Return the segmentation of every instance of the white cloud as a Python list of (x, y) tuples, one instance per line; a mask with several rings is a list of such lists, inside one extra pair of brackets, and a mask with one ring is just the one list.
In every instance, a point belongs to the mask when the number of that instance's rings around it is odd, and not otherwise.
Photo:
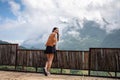
[(20, 5), (17, 3), (13, 1), (10, 1), (9, 3), (12, 10), (12, 11), (15, 15), (18, 14), (18, 13), (20, 9)]
[(24, 41), (22, 40), (3, 40), (9, 42), (10, 43), (17, 44), (22, 45), (20, 44)]
[(120, 6), (117, 5), (120, 5), (120, 0), (111, 0), (111, 1), (103, 6), (102, 5), (102, 9), (99, 11), (101, 11), (101, 15), (104, 19), (105, 17), (105, 20), (109, 23), (110, 23), (107, 27), (108, 30), (118, 29), (119, 28), (120, 30), (120, 26), (119, 26), (120, 24), (119, 20), (120, 22), (120, 17), (119, 19), (120, 15)]
[[(26, 6), (25, 7), (25, 8), (22, 12), (20, 11), (21, 5), (20, 3), (17, 3), (13, 0), (7, 0), (11, 6), (11, 10), (16, 17), (17, 15), (17, 20), (13, 20), (9, 19), (3, 21), (5, 21), (4, 24), (0, 25), (3, 29), (3, 30), (7, 29), (11, 29), (15, 28), (15, 29), (17, 33), (17, 30), (20, 34), (19, 29), (23, 29), (24, 30), (26, 35), (18, 35), (21, 36), (25, 36), (26, 38), (26, 39), (32, 36), (40, 35), (44, 33), (46, 34), (50, 33), (52, 29), (54, 26), (58, 26), (60, 29), (61, 31), (64, 27), (64, 24), (63, 26), (60, 22), (59, 24), (60, 19), (62, 21), (69, 21), (69, 19), (75, 17), (79, 18), (81, 22), (85, 18), (90, 20), (94, 20), (100, 22), (102, 26), (103, 25), (105, 24), (102, 19), (104, 17), (107, 21), (111, 23), (112, 24), (107, 26), (108, 30), (119, 28), (120, 28), (120, 17), (120, 1), (118, 0), (81, 0), (22, 0), (22, 5)], [(18, 30), (17, 29), (18, 27)]]
[[(6, 30), (14, 28), (18, 26), (20, 24), (18, 22), (7, 18), (8, 19), (4, 20), (4, 23), (0, 25), (1, 29), (2, 30)], [(2, 19), (3, 19), (3, 18), (2, 17)]]
[(78, 36), (80, 36), (80, 33), (76, 31), (70, 31), (69, 30), (68, 35), (72, 35), (70, 36), (74, 38), (78, 40), (82, 39)]

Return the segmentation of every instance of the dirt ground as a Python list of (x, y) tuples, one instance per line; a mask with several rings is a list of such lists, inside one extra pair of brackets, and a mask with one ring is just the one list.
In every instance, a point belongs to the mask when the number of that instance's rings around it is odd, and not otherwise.
[(5, 71), (0, 71), (0, 80), (117, 80), (119, 79), (105, 78), (91, 77), (82, 76), (78, 76), (64, 75), (58, 75), (52, 74), (49, 76), (47, 76), (47, 77), (40, 73), (41, 74), (37, 73), (31, 73), (17, 72), (13, 72), (7, 71), (9, 72)]

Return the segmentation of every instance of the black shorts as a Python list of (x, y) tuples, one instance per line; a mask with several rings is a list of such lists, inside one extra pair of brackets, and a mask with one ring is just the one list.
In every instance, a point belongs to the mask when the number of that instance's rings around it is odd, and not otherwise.
[(53, 47), (51, 46), (47, 46), (45, 52), (45, 54), (55, 54), (56, 53), (56, 49), (54, 45)]

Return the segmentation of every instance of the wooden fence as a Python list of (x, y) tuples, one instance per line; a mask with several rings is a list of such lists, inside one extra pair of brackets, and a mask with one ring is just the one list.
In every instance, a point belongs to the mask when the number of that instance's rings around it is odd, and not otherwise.
[(0, 47), (0, 65), (16, 65), (16, 61), (17, 49), (18, 45), (16, 44), (6, 44), (8, 45), (4, 44), (1, 44)]
[[(120, 72), (120, 48), (90, 48), (90, 50), (88, 51), (78, 51), (62, 50), (58, 50), (56, 55), (55, 56), (52, 67), (54, 68), (65, 69), (85, 70), (88, 70), (88, 75), (91, 75), (91, 71), (103, 71), (114, 72), (115, 74), (114, 78), (115, 77), (120, 77), (115, 73)], [(18, 44), (4, 44), (0, 45), (0, 65), (15, 66), (15, 70), (17, 70), (16, 68), (17, 66), (28, 67), (35, 67), (37, 72), (37, 70), (40, 67), (44, 67), (46, 59), (46, 56), (44, 54), (44, 50), (32, 50), (22, 49), (18, 49)]]
[[(59, 50), (61, 51), (57, 51), (57, 54), (55, 56), (55, 58), (54, 58), (52, 67), (55, 68), (71, 69), (77, 69), (81, 70), (80, 69), (84, 70), (84, 69), (88, 70), (88, 51), (65, 51), (67, 50), (63, 51)], [(24, 66), (39, 67), (44, 67), (46, 59), (46, 56), (44, 54), (44, 50), (25, 50), (19, 49), (17, 55), (17, 66)]]
[(92, 72), (92, 70), (95, 71), (102, 71), (115, 72), (115, 76), (117, 76), (117, 72), (120, 72), (120, 48), (90, 48), (89, 57), (89, 68)]

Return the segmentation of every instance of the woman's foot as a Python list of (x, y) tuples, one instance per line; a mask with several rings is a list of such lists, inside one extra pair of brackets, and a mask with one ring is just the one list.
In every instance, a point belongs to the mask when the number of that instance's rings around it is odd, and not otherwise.
[(47, 76), (48, 76), (48, 74), (46, 68), (43, 68), (44, 75)]
[(52, 74), (48, 71), (47, 70), (47, 75), (51, 76), (50, 75)]

